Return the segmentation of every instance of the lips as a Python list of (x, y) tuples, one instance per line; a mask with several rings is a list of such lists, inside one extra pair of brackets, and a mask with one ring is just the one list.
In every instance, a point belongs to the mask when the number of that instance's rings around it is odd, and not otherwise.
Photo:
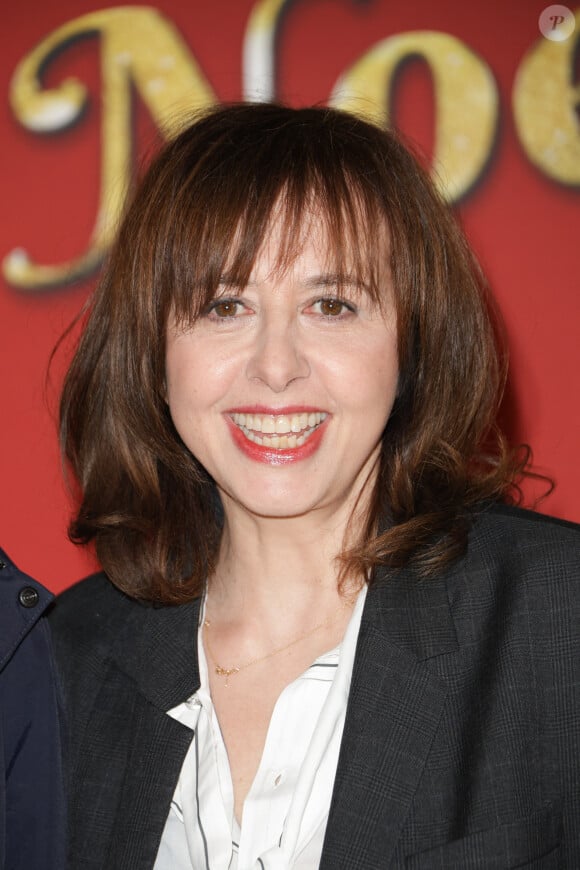
[(327, 417), (326, 413), (318, 411), (290, 414), (269, 415), (232, 412), (231, 419), (248, 440), (259, 445), (276, 449), (284, 449), (301, 447)]
[(314, 453), (320, 444), (328, 415), (326, 412), (312, 409), (290, 409), (285, 413), (264, 413), (255, 411), (235, 409), (229, 412), (226, 416), (234, 441), (241, 450), (252, 459), (274, 465), (286, 464), (306, 458)]

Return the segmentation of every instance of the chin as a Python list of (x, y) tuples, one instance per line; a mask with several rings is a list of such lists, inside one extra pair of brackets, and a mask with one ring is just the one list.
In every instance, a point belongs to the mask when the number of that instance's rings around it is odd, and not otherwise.
[(263, 518), (282, 519), (286, 518), (290, 519), (306, 515), (314, 509), (312, 505), (296, 504), (289, 504), (287, 498), (282, 502), (262, 499), (260, 502), (250, 503), (246, 503), (242, 505), (248, 512), (256, 516)]
[(246, 489), (242, 495), (229, 490), (225, 498), (234, 502), (248, 513), (263, 518), (294, 518), (303, 516), (316, 509), (317, 505), (310, 496), (306, 501), (303, 492), (295, 497), (290, 494), (287, 489), (282, 492), (270, 493), (263, 489), (254, 496)]

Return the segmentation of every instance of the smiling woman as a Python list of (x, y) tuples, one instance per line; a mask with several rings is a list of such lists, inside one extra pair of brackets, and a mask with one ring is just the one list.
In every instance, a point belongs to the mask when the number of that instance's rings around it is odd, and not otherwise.
[(173, 422), (185, 445), (207, 470), (218, 487), (230, 529), (232, 512), (239, 510), (264, 516), (295, 517), (317, 510), (319, 521), (325, 513), (330, 522), (337, 511), (351, 515), (363, 488), (376, 473), (381, 438), (394, 403), (398, 378), (396, 326), (387, 262), (381, 279), (384, 297), (382, 307), (348, 275), (339, 277), (330, 260), (332, 250), (322, 218), (313, 214), (306, 217), (292, 262), (280, 267), (283, 227), (279, 218), (262, 243), (247, 284), (231, 296), (231, 287), (222, 288), (190, 328), (171, 324), (168, 334), (166, 358), (167, 400)]
[(579, 613), (580, 541), (577, 528), (508, 506), (526, 461), (511, 453), (494, 423), (506, 367), (496, 341), (485, 283), (464, 239), (419, 164), (394, 135), (339, 111), (260, 105), (220, 106), (191, 122), (152, 164), (127, 211), (64, 386), (61, 414), (63, 452), (82, 489), (70, 536), (79, 543), (94, 543), (104, 571), (62, 595), (53, 613), (56, 648), (67, 696), (70, 724), (70, 867), (235, 870), (434, 868), (576, 867), (580, 858), (580, 713), (573, 689), (580, 684)]

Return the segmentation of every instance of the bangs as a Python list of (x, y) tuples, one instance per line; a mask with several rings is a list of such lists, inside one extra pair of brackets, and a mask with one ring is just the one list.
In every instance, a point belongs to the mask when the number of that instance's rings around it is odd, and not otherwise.
[(389, 269), (388, 217), (375, 185), (368, 181), (373, 165), (366, 165), (364, 174), (354, 160), (329, 133), (326, 141), (295, 124), (292, 129), (271, 129), (261, 138), (252, 130), (242, 130), (236, 139), (230, 134), (199, 143), (199, 155), (189, 155), (188, 166), (176, 188), (170, 209), (160, 219), (163, 248), (163, 285), (169, 295), (168, 307), (179, 322), (190, 325), (201, 315), (224, 283), (241, 289), (248, 284), (257, 259), (275, 226), (278, 245), (274, 258), (274, 271), (284, 273), (300, 254), (312, 226), (323, 229), (328, 271), (335, 277), (338, 289), (342, 283), (362, 287), (379, 306), (386, 304), (384, 278)]

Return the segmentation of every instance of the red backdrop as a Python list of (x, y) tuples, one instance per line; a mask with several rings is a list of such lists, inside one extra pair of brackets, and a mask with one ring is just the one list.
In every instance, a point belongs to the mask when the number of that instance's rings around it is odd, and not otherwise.
[[(86, 0), (59, 0), (54, 5), (28, 0), (12, 6), (2, 34), (0, 123), (3, 143), (0, 254), (4, 261), (0, 287), (1, 454), (0, 543), (22, 567), (57, 591), (92, 568), (90, 556), (67, 543), (66, 528), (70, 505), (62, 480), (55, 435), (54, 410), (65, 354), (59, 354), (46, 383), (50, 351), (91, 290), (132, 167), (171, 131), (171, 119), (187, 107), (215, 100), (271, 95), (295, 104), (331, 101), (370, 115), (380, 110), (418, 142), (427, 162), (438, 161), (438, 171), (488, 275), (506, 321), (511, 348), (512, 374), (503, 417), (512, 440), (531, 443), (537, 468), (558, 484), (539, 509), (580, 521), (580, 464), (576, 458), (579, 422), (578, 261), (577, 222), (580, 176), (576, 50), (580, 34), (580, 12), (573, 32), (561, 42), (541, 34), (537, 20), (547, 4), (521, 0), (504, 3), (414, 0), (412, 5), (377, 0), (215, 0), (211, 3), (163, 0), (154, 7), (92, 5)], [(353, 88), (361, 96), (355, 105), (348, 100)], [(552, 31), (567, 23), (552, 19)], [(537, 493), (527, 484), (528, 500)]]

